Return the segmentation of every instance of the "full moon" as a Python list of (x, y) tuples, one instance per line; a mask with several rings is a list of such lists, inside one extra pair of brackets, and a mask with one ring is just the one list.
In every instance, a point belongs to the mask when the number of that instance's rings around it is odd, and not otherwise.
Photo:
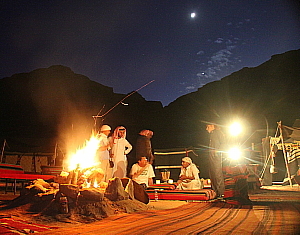
[(196, 17), (196, 13), (192, 12), (194, 13), (191, 13), (191, 18), (195, 18)]

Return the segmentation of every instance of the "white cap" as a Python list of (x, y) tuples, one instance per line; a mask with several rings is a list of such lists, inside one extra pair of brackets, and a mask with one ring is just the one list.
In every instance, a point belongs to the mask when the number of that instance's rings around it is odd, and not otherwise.
[(112, 128), (108, 125), (102, 125), (101, 129), (99, 130), (102, 131), (110, 131), (111, 129)]

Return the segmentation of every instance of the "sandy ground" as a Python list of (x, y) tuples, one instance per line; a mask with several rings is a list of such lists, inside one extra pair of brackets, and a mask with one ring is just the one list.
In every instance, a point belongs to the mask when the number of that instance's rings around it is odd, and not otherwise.
[(298, 184), (294, 184), (292, 187), (289, 185), (283, 186), (279, 185), (267, 186), (262, 186), (261, 189), (271, 190), (286, 191), (291, 191), (300, 192), (300, 186)]
[(180, 201), (164, 200), (159, 200), (157, 201), (151, 200), (149, 204), (147, 205), (151, 208), (149, 209), (160, 210), (175, 208), (188, 203), (187, 201)]
[[(15, 219), (19, 219), (34, 223), (46, 225), (54, 227), (63, 228), (71, 227), (75, 226), (79, 226), (83, 224), (90, 223), (88, 222), (79, 222), (79, 220), (70, 218), (66, 215), (60, 214), (55, 217), (51, 216), (44, 216), (46, 215), (41, 216), (36, 213), (32, 213), (28, 212), (29, 204), (27, 204), (16, 208), (4, 210), (0, 210), (0, 217), (10, 217)], [(160, 200), (158, 201), (150, 200), (149, 204), (147, 205), (149, 210), (162, 210), (175, 208), (188, 203), (188, 202), (184, 201)], [(20, 195), (13, 195), (12, 193), (2, 194), (0, 192), (0, 201), (10, 201), (14, 199)], [(89, 222), (95, 222), (94, 220)]]
[[(189, 202), (185, 201), (169, 200), (157, 200), (159, 201), (150, 200), (149, 205), (148, 203), (149, 209), (158, 210), (170, 209), (173, 208), (178, 207), (187, 203)], [(7, 193), (9, 194), (0, 194), (0, 201), (7, 201), (12, 200), (20, 195), (14, 195), (11, 193)], [(1, 211), (0, 213), (1, 215)]]

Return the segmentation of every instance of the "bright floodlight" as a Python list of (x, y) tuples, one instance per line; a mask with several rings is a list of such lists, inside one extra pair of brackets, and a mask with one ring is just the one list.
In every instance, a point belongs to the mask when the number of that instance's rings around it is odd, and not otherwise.
[(231, 148), (228, 152), (229, 159), (230, 157), (232, 160), (236, 160), (240, 158), (241, 156), (241, 150), (237, 147), (233, 147), (235, 148)]
[(230, 134), (234, 136), (235, 136), (239, 135), (242, 131), (242, 125), (241, 127), (240, 123), (237, 122), (233, 123), (230, 127)]
[(194, 13), (191, 13), (191, 18), (195, 18), (196, 17), (196, 13), (192, 12)]

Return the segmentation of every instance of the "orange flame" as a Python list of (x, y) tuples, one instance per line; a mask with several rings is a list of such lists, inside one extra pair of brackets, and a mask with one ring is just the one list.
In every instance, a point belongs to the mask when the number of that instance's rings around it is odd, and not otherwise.
[(76, 168), (83, 169), (89, 168), (100, 164), (99, 160), (97, 158), (97, 151), (99, 147), (99, 144), (100, 140), (97, 135), (97, 134), (92, 133), (92, 135), (89, 140), (86, 140), (85, 145), (77, 149), (75, 153), (72, 153), (67, 156), (67, 160), (65, 163), (69, 171), (75, 170)]

